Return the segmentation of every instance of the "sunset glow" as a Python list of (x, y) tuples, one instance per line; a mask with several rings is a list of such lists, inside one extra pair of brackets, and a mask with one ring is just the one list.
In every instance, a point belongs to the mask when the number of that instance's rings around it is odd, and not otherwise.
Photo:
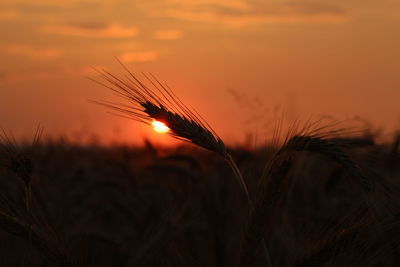
[(271, 134), (277, 117), (284, 112), (286, 120), (306, 119), (312, 115), (329, 117), (339, 120), (356, 118), (390, 133), (400, 127), (400, 74), (400, 36), (398, 32), (400, 21), (400, 1), (392, 0), (373, 1), (273, 0), (172, 0), (162, 1), (58, 0), (54, 1), (2, 0), (0, 4), (0, 115), (0, 127), (12, 130), (17, 139), (29, 138), (38, 121), (45, 127), (47, 136), (57, 137), (64, 136), (79, 142), (91, 142), (93, 135), (101, 142), (138, 143), (153, 130), (143, 125), (126, 123), (124, 119), (107, 115), (103, 108), (88, 103), (87, 99), (114, 101), (117, 97), (85, 78), (95, 78), (97, 74), (93, 67), (106, 70), (123, 77), (127, 72), (116, 62), (115, 56), (134, 73), (153, 73), (163, 84), (167, 83), (185, 104), (198, 111), (228, 143), (243, 143), (251, 136), (258, 135), (258, 141)]
[(156, 132), (161, 133), (168, 133), (170, 130), (170, 128), (162, 122), (155, 120), (152, 123), (153, 128)]

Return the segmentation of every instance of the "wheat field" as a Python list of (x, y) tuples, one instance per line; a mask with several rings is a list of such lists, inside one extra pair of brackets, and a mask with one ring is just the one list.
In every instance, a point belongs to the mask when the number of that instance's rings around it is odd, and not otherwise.
[(102, 81), (96, 81), (127, 101), (123, 104), (109, 101), (93, 101), (129, 118), (151, 126), (156, 120), (170, 136), (182, 141), (182, 145), (172, 148), (160, 148), (147, 140), (144, 147), (120, 146), (102, 146), (98, 144), (75, 145), (64, 140), (54, 141), (42, 139), (43, 129), (39, 124), (31, 144), (17, 142), (10, 131), (1, 130), (0, 137), (0, 230), (2, 241), (0, 251), (1, 266), (271, 266), (398, 266), (400, 259), (399, 247), (400, 175), (399, 135), (385, 144), (376, 144), (376, 136), (367, 132), (362, 133), (343, 127), (337, 122), (325, 124), (320, 120), (303, 123), (296, 121), (284, 133), (279, 123), (270, 142), (255, 148), (229, 147), (200, 114), (186, 106), (167, 85), (161, 83), (153, 75), (145, 76), (147, 84), (129, 72), (123, 79), (105, 71), (100, 71)]
[[(302, 147), (300, 140), (306, 139), (297, 136), (278, 148), (262, 147), (254, 151), (238, 148), (227, 148), (244, 177), (254, 206), (250, 206), (229, 165), (217, 154), (188, 145), (163, 150), (148, 142), (145, 147), (127, 147), (77, 146), (64, 141), (42, 142), (27, 145), (15, 144), (9, 139), (3, 138), (2, 153), (0, 216), (1, 238), (1, 266), (282, 266), (396, 266), (399, 262), (399, 177), (400, 173), (399, 138), (386, 145), (375, 145), (373, 137), (354, 139), (316, 139)], [(26, 189), (28, 182), (31, 189), (28, 195)]]

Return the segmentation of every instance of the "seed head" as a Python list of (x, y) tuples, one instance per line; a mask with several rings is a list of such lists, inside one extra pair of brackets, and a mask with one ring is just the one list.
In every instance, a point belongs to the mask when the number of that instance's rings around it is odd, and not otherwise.
[[(29, 152), (19, 146), (16, 141), (12, 134), (7, 134), (4, 130), (0, 128), (0, 167), (6, 168), (17, 176), (26, 184), (30, 183), (33, 170), (34, 163), (32, 158)], [(43, 130), (39, 124), (32, 144), (34, 145), (38, 143), (41, 136)]]
[(309, 136), (305, 136), (297, 135), (299, 136), (294, 136), (282, 147), (282, 151), (286, 150), (303, 151), (310, 151), (320, 153), (325, 155), (337, 162), (345, 168), (350, 176), (360, 184), (361, 184), (366, 192), (372, 191), (374, 187), (373, 182), (369, 178), (364, 175), (359, 166), (352, 161), (348, 154), (343, 151), (340, 146), (333, 142), (333, 141), (317, 137)]
[(96, 70), (100, 75), (102, 79), (101, 81), (93, 80), (110, 89), (117, 95), (129, 101), (128, 104), (117, 103), (104, 101), (96, 103), (106, 106), (129, 118), (149, 125), (155, 120), (162, 122), (169, 128), (168, 134), (177, 139), (192, 143), (201, 147), (219, 154), (226, 157), (226, 149), (223, 141), (203, 118), (196, 112), (185, 105), (166, 84), (161, 83), (153, 74), (142, 74), (147, 82), (147, 85), (131, 72), (121, 63), (121, 64), (128, 74), (121, 78), (114, 75), (104, 70), (100, 71)]

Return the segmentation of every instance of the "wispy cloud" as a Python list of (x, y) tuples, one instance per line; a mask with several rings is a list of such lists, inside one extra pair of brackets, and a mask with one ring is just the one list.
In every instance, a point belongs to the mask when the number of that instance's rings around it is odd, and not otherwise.
[(54, 59), (58, 57), (62, 54), (62, 51), (58, 49), (47, 49), (37, 48), (24, 44), (13, 44), (4, 47), (3, 51), (13, 54), (15, 54), (25, 56), (35, 60), (50, 60)]
[[(94, 74), (93, 66), (80, 66), (76, 67), (68, 66), (54, 66), (56, 67), (48, 68), (45, 67), (36, 69), (24, 69), (0, 72), (0, 80), (6, 82), (16, 82), (36, 80), (44, 80), (51, 79), (64, 78), (74, 76), (82, 77), (89, 76)], [(99, 69), (104, 68), (104, 66), (94, 66)]]
[(194, 1), (174, 0), (169, 0), (167, 5), (160, 11), (154, 11), (159, 15), (189, 21), (223, 24), (231, 26), (244, 26), (254, 24), (281, 23), (341, 23), (348, 20), (348, 14), (342, 9), (333, 5), (319, 2), (299, 1), (293, 2), (273, 2), (247, 1), (237, 0), (233, 2), (227, 1), (199, 0)]
[(123, 26), (117, 23), (112, 23), (107, 25), (93, 24), (66, 25), (47, 25), (42, 28), (43, 31), (50, 34), (66, 35), (73, 36), (89, 38), (128, 38), (136, 36), (139, 32), (138, 28), (134, 27)]
[(130, 52), (122, 54), (119, 58), (124, 62), (126, 63), (135, 62), (141, 62), (156, 61), (158, 58), (158, 53), (155, 51), (142, 51), (138, 52)]
[(179, 30), (159, 30), (154, 33), (154, 37), (159, 40), (174, 40), (181, 39), (183, 36), (183, 32)]
[(15, 11), (1, 11), (0, 9), (0, 21), (5, 21), (12, 20), (16, 19), (19, 15), (19, 13)]
[(231, 26), (244, 26), (254, 24), (282, 23), (283, 24), (306, 23), (342, 23), (348, 20), (347, 16), (340, 14), (315, 14), (311, 15), (307, 14), (291, 14), (279, 15), (275, 14), (263, 15), (257, 15), (253, 14), (249, 15), (241, 15), (239, 16), (218, 14), (213, 12), (204, 12), (188, 11), (176, 9), (168, 9), (165, 14), (170, 17), (185, 20), (197, 22), (204, 22), (221, 24), (225, 24)]
[(166, 2), (171, 5), (178, 5), (184, 7), (197, 7), (195, 8), (202, 7), (212, 6), (219, 7), (232, 8), (242, 10), (246, 10), (250, 9), (250, 5), (251, 1), (235, 0), (167, 0)]
[(13, 6), (20, 7), (24, 6), (27, 7), (29, 6), (34, 7), (56, 7), (71, 8), (76, 7), (83, 4), (110, 4), (114, 2), (113, 0), (38, 0), (34, 1), (30, 0), (2, 0), (2, 4), (9, 6)]

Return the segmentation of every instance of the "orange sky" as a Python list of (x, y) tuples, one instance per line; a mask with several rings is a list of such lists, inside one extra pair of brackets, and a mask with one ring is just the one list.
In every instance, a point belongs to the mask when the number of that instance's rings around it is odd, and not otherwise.
[(390, 131), (400, 126), (400, 1), (396, 0), (279, 1), (275, 0), (157, 0), (135, 1), (94, 0), (0, 0), (0, 127), (12, 130), (17, 137), (32, 136), (37, 123), (43, 124), (47, 136), (67, 135), (73, 140), (85, 141), (95, 135), (105, 142), (114, 141), (137, 142), (147, 135), (166, 142), (171, 139), (157, 135), (143, 125), (107, 114), (104, 108), (88, 103), (88, 99), (117, 100), (110, 92), (85, 78), (96, 76), (90, 66), (103, 67), (117, 73), (123, 72), (113, 57), (118, 57), (130, 68), (138, 72), (151, 71), (161, 80), (166, 81), (187, 104), (196, 108), (225, 140), (242, 143), (247, 133), (257, 133), (261, 138), (273, 129), (272, 123), (283, 110), (289, 120), (299, 116), (318, 115), (331, 115), (340, 120), (358, 116), (369, 121), (377, 127), (384, 127)]

